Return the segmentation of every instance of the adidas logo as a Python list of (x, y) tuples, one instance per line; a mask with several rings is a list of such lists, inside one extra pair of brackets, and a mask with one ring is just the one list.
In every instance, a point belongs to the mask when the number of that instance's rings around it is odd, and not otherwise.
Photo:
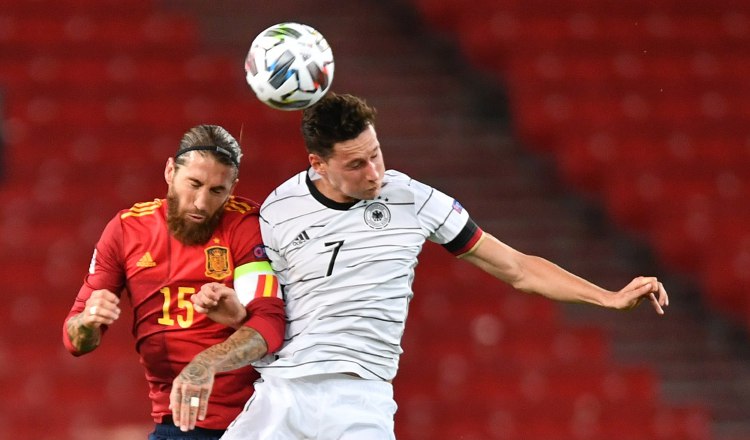
[(156, 262), (153, 259), (150, 253), (151, 252), (146, 252), (139, 260), (136, 264), (137, 267), (152, 267), (156, 266)]
[(301, 245), (305, 242), (309, 240), (309, 238), (308, 234), (304, 231), (298, 235), (292, 242), (292, 246), (296, 247)]

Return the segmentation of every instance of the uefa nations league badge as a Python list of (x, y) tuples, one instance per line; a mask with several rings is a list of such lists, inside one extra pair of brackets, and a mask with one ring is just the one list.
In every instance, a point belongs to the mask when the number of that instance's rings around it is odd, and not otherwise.
[(364, 212), (364, 222), (370, 227), (374, 229), (384, 229), (390, 222), (391, 218), (391, 214), (388, 208), (385, 204), (378, 202), (374, 202), (367, 206)]

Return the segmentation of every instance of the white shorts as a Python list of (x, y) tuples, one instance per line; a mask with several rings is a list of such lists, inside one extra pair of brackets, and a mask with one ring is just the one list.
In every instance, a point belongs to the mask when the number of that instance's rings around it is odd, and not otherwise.
[(389, 382), (362, 379), (343, 374), (324, 374), (295, 379), (284, 379), (268, 376), (256, 382), (254, 393), (243, 410), (220, 439), (229, 440), (395, 440), (394, 427), (394, 417), (397, 407), (393, 397), (393, 386)]

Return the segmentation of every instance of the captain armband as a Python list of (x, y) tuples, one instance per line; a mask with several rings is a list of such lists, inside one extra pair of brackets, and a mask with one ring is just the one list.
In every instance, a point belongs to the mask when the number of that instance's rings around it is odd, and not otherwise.
[(241, 303), (246, 306), (251, 301), (255, 298), (272, 297), (283, 298), (278, 280), (269, 262), (265, 261), (257, 262), (248, 263), (235, 268), (234, 277), (234, 288)]

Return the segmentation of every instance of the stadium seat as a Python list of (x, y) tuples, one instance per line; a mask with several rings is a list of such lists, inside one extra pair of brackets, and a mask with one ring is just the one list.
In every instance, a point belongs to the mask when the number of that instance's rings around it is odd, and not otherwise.
[[(614, 222), (651, 243), (660, 262), (703, 281), (708, 302), (748, 327), (747, 274), (747, 216), (745, 207), (748, 196), (748, 115), (745, 82), (750, 66), (743, 41), (750, 32), (749, 4), (740, 0), (711, 4), (698, 0), (619, 1), (582, 0), (566, 1), (544, 0), (493, 2), (470, 13), (461, 9), (458, 2), (415, 1), (431, 22), (456, 38), (461, 51), (472, 63), (507, 87), (515, 133), (529, 148), (554, 160), (566, 182), (600, 200)], [(515, 431), (509, 438), (555, 438), (570, 434), (574, 438), (710, 438), (705, 408), (671, 409), (657, 401), (653, 376), (642, 385), (650, 397), (640, 425), (626, 423), (616, 414), (601, 414), (589, 424), (573, 424), (565, 435), (559, 425), (545, 433)], [(508, 426), (525, 427), (523, 419), (508, 415)], [(532, 344), (516, 357), (533, 359)], [(551, 381), (538, 380), (547, 393)], [(498, 394), (506, 402), (513, 393)], [(508, 323), (498, 317), (506, 334)], [(583, 385), (570, 382), (571, 391)], [(610, 385), (610, 392), (621, 387)]]

